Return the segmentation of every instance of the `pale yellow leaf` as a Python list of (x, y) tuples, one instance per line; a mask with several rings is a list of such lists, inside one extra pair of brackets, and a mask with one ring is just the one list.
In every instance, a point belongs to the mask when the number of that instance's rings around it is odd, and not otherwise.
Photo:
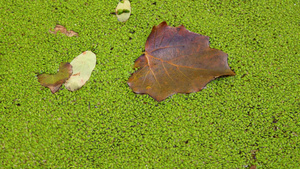
[(86, 51), (74, 58), (70, 64), (72, 65), (73, 73), (70, 78), (66, 81), (65, 86), (69, 91), (74, 91), (80, 88), (87, 82), (90, 77), (92, 72), (95, 67), (96, 61), (96, 56), (93, 52), (89, 51)]
[(116, 11), (116, 15), (118, 19), (118, 21), (123, 22), (127, 21), (129, 19), (131, 12), (131, 8), (129, 0), (124, 0), (123, 4), (122, 2), (118, 2), (120, 3), (117, 5)]

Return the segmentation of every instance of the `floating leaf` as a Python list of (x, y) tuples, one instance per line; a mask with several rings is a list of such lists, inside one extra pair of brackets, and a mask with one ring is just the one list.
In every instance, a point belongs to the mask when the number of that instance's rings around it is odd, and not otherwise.
[(179, 93), (190, 93), (200, 91), (212, 80), (218, 77), (228, 75), (232, 76), (236, 74), (228, 67), (227, 59), (228, 55), (220, 50), (209, 48), (209, 37), (194, 33), (189, 31), (182, 25), (178, 27), (169, 27), (166, 22), (163, 22), (157, 26), (154, 26), (146, 42), (145, 49), (145, 53), (136, 60), (134, 67), (139, 69), (128, 79), (128, 84), (135, 93), (146, 93), (158, 101), (161, 101), (174, 94)]
[(55, 34), (58, 32), (60, 32), (64, 34), (69, 37), (75, 36), (79, 36), (77, 35), (79, 34), (73, 31), (72, 30), (68, 31), (67, 30), (64, 26), (60, 25), (56, 25), (54, 29), (54, 31), (50, 31), (52, 30), (50, 28), (49, 32)]
[(70, 64), (71, 64), (73, 69), (73, 73), (71, 77), (66, 81), (65, 86), (69, 91), (74, 91), (82, 87), (90, 77), (92, 72), (95, 67), (96, 61), (96, 56), (93, 52), (89, 51), (86, 51), (84, 52), (75, 58), (73, 60)]
[(127, 21), (129, 19), (131, 12), (131, 8), (129, 0), (124, 0), (124, 2), (119, 2), (116, 9), (116, 15), (118, 19), (118, 21), (123, 22)]
[(62, 62), (59, 67), (59, 70), (57, 74), (53, 75), (46, 74), (42, 74), (38, 75), (38, 80), (40, 83), (42, 85), (49, 88), (53, 94), (54, 93), (57, 92), (62, 84), (71, 76), (72, 72), (72, 67), (70, 63)]

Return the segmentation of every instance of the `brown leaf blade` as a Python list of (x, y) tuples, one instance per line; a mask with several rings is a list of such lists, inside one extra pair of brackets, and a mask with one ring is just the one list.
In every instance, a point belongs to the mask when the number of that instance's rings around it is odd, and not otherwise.
[(60, 32), (64, 34), (69, 37), (75, 36), (79, 36), (77, 35), (79, 34), (73, 31), (72, 30), (68, 31), (67, 30), (64, 26), (60, 25), (56, 25), (54, 29), (54, 30), (53, 32), (50, 28), (49, 32), (53, 34), (57, 34), (55, 33)]
[(72, 74), (72, 68), (71, 64), (66, 62), (62, 62), (59, 67), (59, 70), (57, 74), (52, 75), (46, 74), (42, 74), (38, 75), (38, 80), (42, 86), (47, 87), (50, 89), (53, 94), (58, 91), (61, 86)]
[(154, 26), (147, 40), (145, 47), (145, 54), (140, 56), (135, 62), (135, 68), (141, 68), (133, 73), (129, 79), (128, 84), (135, 93), (148, 94), (156, 100), (161, 101), (174, 94), (179, 93), (189, 93), (201, 91), (211, 80), (221, 76), (232, 76), (236, 74), (228, 67), (227, 54), (219, 50), (210, 48), (209, 45), (209, 37), (194, 33), (189, 31), (183, 26), (175, 27), (171, 27), (166, 24), (166, 22), (163, 22), (157, 26)]

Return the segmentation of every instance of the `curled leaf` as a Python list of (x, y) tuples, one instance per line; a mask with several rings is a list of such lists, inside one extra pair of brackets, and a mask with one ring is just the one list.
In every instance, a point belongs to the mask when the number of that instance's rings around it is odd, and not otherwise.
[(70, 78), (66, 81), (65, 86), (69, 91), (74, 91), (82, 87), (90, 77), (92, 72), (95, 67), (96, 61), (96, 56), (93, 52), (89, 51), (86, 51), (74, 58), (70, 64), (72, 65), (73, 73)]
[(52, 30), (50, 28), (49, 32), (55, 34), (58, 32), (60, 32), (64, 34), (69, 37), (75, 36), (79, 36), (77, 35), (79, 34), (73, 31), (72, 30), (68, 31), (67, 30), (64, 26), (60, 25), (56, 25), (54, 29), (54, 31), (50, 31)]
[(131, 12), (131, 8), (129, 0), (124, 0), (123, 2), (119, 2), (117, 6), (115, 12), (116, 10), (116, 15), (118, 19), (118, 21), (123, 22), (127, 21), (129, 19)]
[(161, 101), (174, 94), (179, 93), (190, 93), (200, 91), (212, 80), (218, 77), (227, 75), (231, 76), (235, 75), (228, 65), (227, 59), (228, 55), (220, 50), (209, 48), (209, 37), (188, 31), (184, 26), (174, 27), (168, 26), (166, 22), (163, 22), (157, 26), (154, 26), (146, 42), (145, 49), (145, 54), (141, 55), (135, 62), (134, 68), (140, 68), (132, 74), (128, 81), (128, 84), (135, 93), (146, 93), (158, 101)]
[(59, 67), (59, 72), (58, 70), (57, 74), (52, 75), (46, 74), (41, 74), (37, 76), (38, 78), (38, 80), (42, 86), (48, 87), (51, 91), (53, 93), (57, 92), (62, 84), (71, 76), (72, 72), (72, 68), (71, 64), (66, 62), (62, 62)]

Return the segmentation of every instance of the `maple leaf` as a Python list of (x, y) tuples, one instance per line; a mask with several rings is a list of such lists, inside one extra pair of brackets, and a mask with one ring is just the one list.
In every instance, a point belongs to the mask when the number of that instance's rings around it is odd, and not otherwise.
[(227, 75), (232, 76), (236, 74), (228, 67), (227, 59), (228, 55), (220, 50), (209, 48), (209, 37), (205, 36), (189, 31), (182, 25), (178, 27), (169, 27), (166, 22), (163, 22), (157, 26), (154, 26), (146, 42), (145, 49), (145, 53), (142, 55), (135, 61), (134, 68), (140, 68), (132, 74), (128, 81), (128, 84), (135, 93), (148, 94), (156, 100), (161, 101), (174, 94), (179, 93), (188, 93), (197, 92), (201, 90), (212, 80), (218, 77)]
[(49, 32), (55, 34), (58, 32), (60, 32), (64, 34), (69, 37), (75, 36), (79, 36), (77, 35), (79, 34), (73, 31), (72, 30), (68, 31), (67, 30), (64, 26), (60, 25), (56, 25), (54, 29), (54, 31), (50, 31), (52, 30), (50, 28)]
[(51, 91), (53, 93), (57, 92), (62, 84), (71, 76), (72, 72), (72, 68), (71, 64), (66, 62), (62, 62), (59, 67), (59, 70), (57, 74), (53, 75), (46, 74), (42, 74), (38, 75), (38, 80), (42, 86), (48, 87)]

